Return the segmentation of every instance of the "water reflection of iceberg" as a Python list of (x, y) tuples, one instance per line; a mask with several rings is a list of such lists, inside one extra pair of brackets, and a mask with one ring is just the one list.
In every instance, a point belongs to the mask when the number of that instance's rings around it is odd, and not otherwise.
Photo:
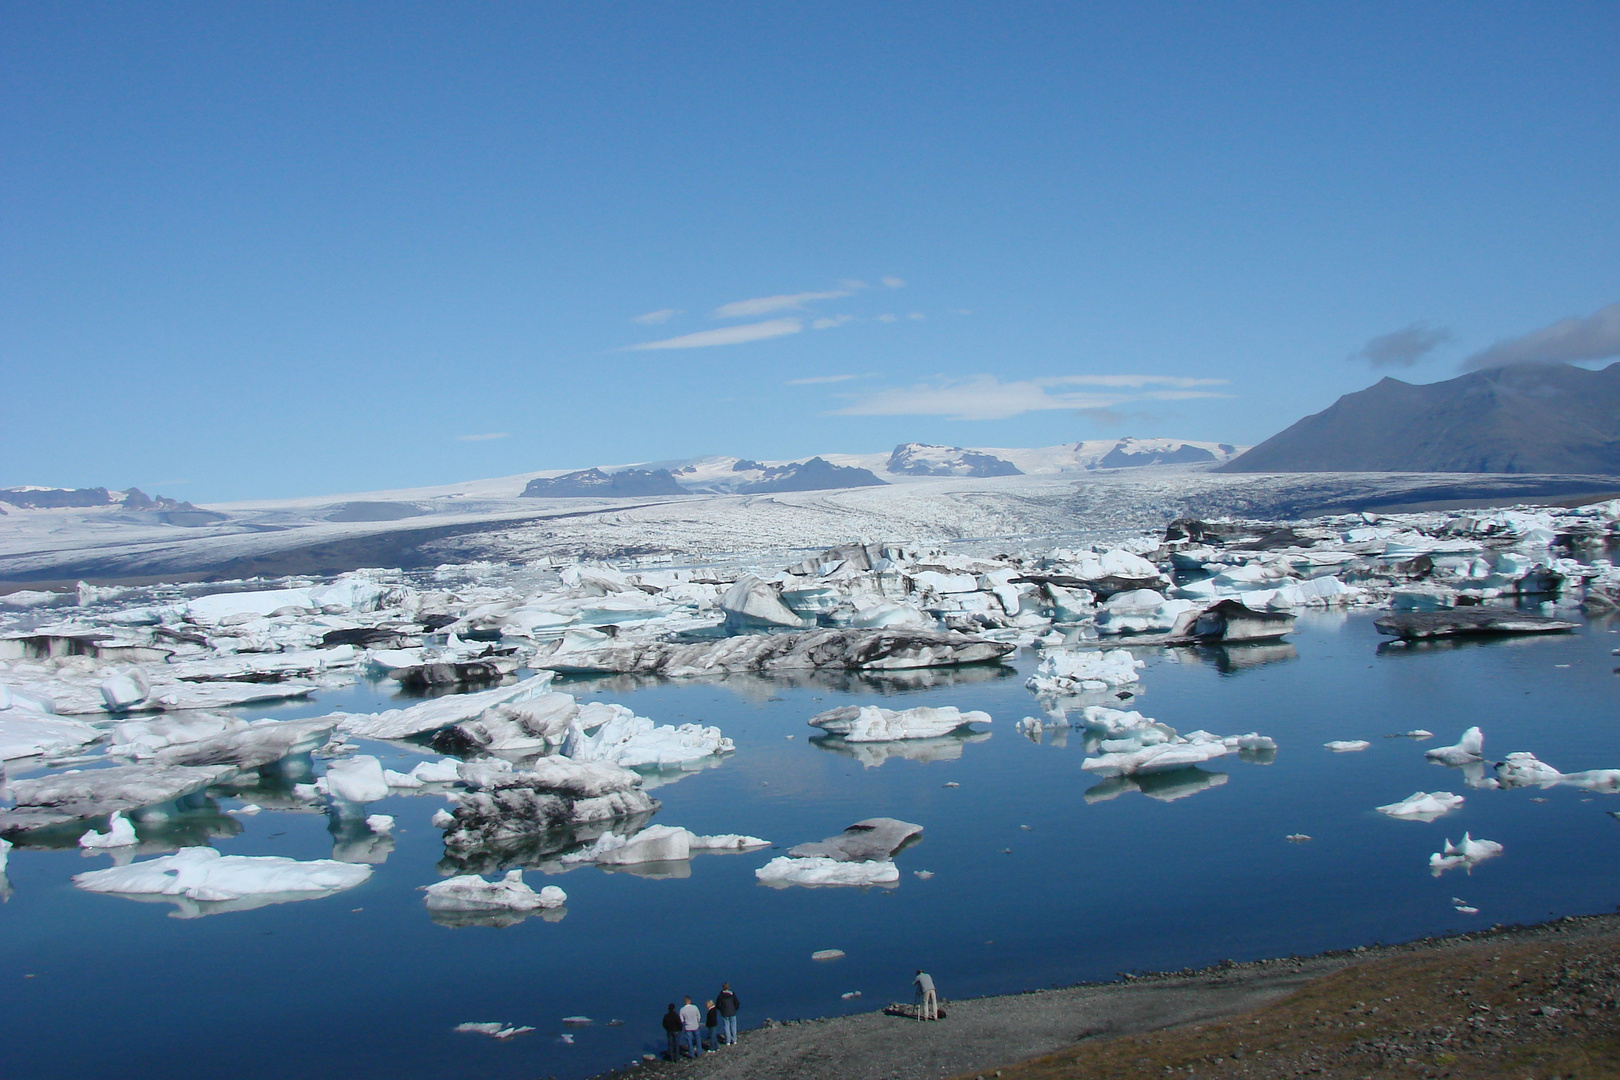
[(961, 735), (946, 735), (933, 738), (900, 740), (885, 742), (849, 742), (838, 736), (825, 736), (813, 737), (808, 740), (811, 745), (854, 759), (867, 768), (875, 768), (894, 758), (926, 763), (961, 760), (965, 744), (984, 741), (991, 737), (991, 732), (973, 732)]
[(1294, 644), (1285, 642), (1200, 646), (1180, 651), (1185, 658), (1209, 664), (1222, 674), (1234, 674), (1263, 665), (1298, 659), (1298, 653)]
[(1111, 800), (1133, 791), (1139, 791), (1148, 797), (1167, 802), (1191, 796), (1207, 789), (1225, 784), (1229, 778), (1226, 773), (1205, 771), (1197, 767), (1168, 772), (1133, 776), (1118, 776), (1107, 779), (1085, 791), (1082, 796), (1088, 804)]
[[(844, 669), (830, 669), (788, 672), (767, 676), (750, 673), (719, 673), (711, 678), (687, 678), (679, 681), (684, 684), (699, 683), (721, 687), (753, 702), (767, 701), (785, 689), (806, 689), (841, 693), (883, 696), (926, 689), (946, 688), (1016, 677), (1017, 669), (1004, 664), (986, 663), (960, 666), (907, 669), (882, 672), (867, 672)], [(669, 684), (669, 680), (659, 675), (570, 676), (556, 679), (555, 688), (582, 697), (590, 693), (623, 694)]]
[(480, 910), (458, 909), (429, 910), (429, 916), (434, 923), (450, 928), (480, 927), (505, 928), (518, 924), (531, 917), (537, 917), (547, 922), (560, 922), (568, 913), (566, 906), (528, 911), (504, 910)]
[(556, 862), (557, 857), (590, 845), (608, 831), (628, 836), (640, 831), (651, 823), (653, 812), (597, 821), (562, 828), (524, 834), (489, 842), (463, 851), (447, 852), (436, 866), (446, 876), (469, 874), (487, 875), (518, 867), (538, 869), (550, 873), (560, 872), (563, 868)]

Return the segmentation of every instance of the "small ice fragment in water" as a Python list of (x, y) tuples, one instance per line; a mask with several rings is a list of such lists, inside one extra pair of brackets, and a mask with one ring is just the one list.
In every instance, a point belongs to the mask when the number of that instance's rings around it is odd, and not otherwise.
[(823, 961), (832, 960), (844, 957), (846, 955), (843, 950), (835, 949), (818, 950), (812, 954), (811, 959), (815, 961)]
[(785, 736), (785, 740), (793, 740), (796, 736), (789, 734)]
[(850, 991), (842, 994), (841, 997), (844, 1000), (853, 1000), (862, 996), (862, 991)]
[(957, 782), (951, 781), (953, 782), (947, 782), (941, 786), (945, 788), (957, 788), (961, 785)]
[(1458, 913), (1467, 914), (1478, 914), (1479, 910), (1478, 908), (1470, 906), (1459, 906), (1455, 909)]
[(365, 824), (373, 833), (384, 836), (390, 834), (395, 824), (395, 819), (390, 815), (374, 814), (366, 817)]
[(1419, 791), (1398, 802), (1377, 807), (1378, 811), (1388, 816), (1412, 820), (1430, 821), (1462, 805), (1465, 798), (1446, 792), (1436, 792), (1430, 793)]
[(1324, 744), (1325, 748), (1337, 753), (1356, 752), (1364, 750), (1370, 746), (1370, 742), (1363, 740), (1334, 740)]
[(926, 870), (914, 871), (914, 875), (920, 879), (925, 880), (929, 879), (934, 876), (934, 872)]
[(1307, 834), (1299, 833), (1290, 834), (1284, 838), (1290, 842), (1299, 843), (1309, 841), (1313, 838)]
[(1025, 831), (1031, 830), (1032, 827), (1026, 824), (1019, 826), (1021, 830), (1027, 830)]
[(249, 803), (229, 811), (229, 813), (250, 816), (258, 814), (263, 809), (257, 804)]
[(430, 819), (430, 825), (435, 828), (444, 829), (452, 827), (455, 823), (455, 819), (453, 815), (444, 809), (438, 809)]
[(1425, 752), (1425, 758), (1447, 765), (1458, 766), (1483, 760), (1483, 737), (1480, 727), (1474, 726), (1465, 731), (1457, 744), (1447, 747), (1436, 747)]
[(561, 1023), (568, 1025), (583, 1026), (591, 1024), (595, 1022), (589, 1017), (581, 1015), (577, 1015), (562, 1018)]
[(574, 1035), (571, 1033), (563, 1033), (559, 1035), (559, 1041), (565, 1044), (572, 1045), (574, 1042)]

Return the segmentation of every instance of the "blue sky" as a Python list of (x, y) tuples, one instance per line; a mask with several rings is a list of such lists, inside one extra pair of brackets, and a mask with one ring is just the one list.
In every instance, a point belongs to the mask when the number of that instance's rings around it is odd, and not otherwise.
[(1598, 360), (1620, 335), (1620, 7), (1613, 4), (391, 4), (66, 4), (0, 3), (0, 354), (5, 392), (0, 484), (139, 486), (199, 502), (410, 486), (524, 471), (725, 453), (765, 459), (886, 449), (903, 440), (1024, 447), (1129, 434), (1255, 442), (1386, 374), (1420, 383), (1455, 376), (1477, 355), (1520, 357), (1551, 342), (1569, 358)]

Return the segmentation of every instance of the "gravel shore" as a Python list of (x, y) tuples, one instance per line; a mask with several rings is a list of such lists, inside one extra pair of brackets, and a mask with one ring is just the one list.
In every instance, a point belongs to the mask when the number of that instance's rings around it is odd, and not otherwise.
[(876, 1013), (766, 1026), (743, 1034), (738, 1044), (692, 1062), (650, 1064), (631, 1073), (677, 1074), (697, 1080), (928, 1080), (999, 1075), (1005, 1080), (1151, 1076), (1354, 1077), (1620, 1077), (1620, 915), (1603, 915), (1304, 958), (1284, 958), (1016, 995), (946, 1002), (947, 1019), (927, 1023)]

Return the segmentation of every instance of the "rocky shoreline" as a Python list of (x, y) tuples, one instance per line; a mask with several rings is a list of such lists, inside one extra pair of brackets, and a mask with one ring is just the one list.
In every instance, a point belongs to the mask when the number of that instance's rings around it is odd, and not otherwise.
[(607, 1075), (675, 1074), (700, 1080), (929, 1080), (996, 1076), (1008, 1080), (1165, 1076), (1324, 1077), (1573, 1077), (1578, 1079), (1620, 1076), (1620, 914), (1604, 914), (1300, 957), (1222, 964), (1205, 969), (1122, 977), (1122, 981), (949, 1002), (946, 1021), (923, 1023), (877, 1013), (776, 1024), (745, 1032), (736, 1046), (692, 1062), (658, 1063)]

